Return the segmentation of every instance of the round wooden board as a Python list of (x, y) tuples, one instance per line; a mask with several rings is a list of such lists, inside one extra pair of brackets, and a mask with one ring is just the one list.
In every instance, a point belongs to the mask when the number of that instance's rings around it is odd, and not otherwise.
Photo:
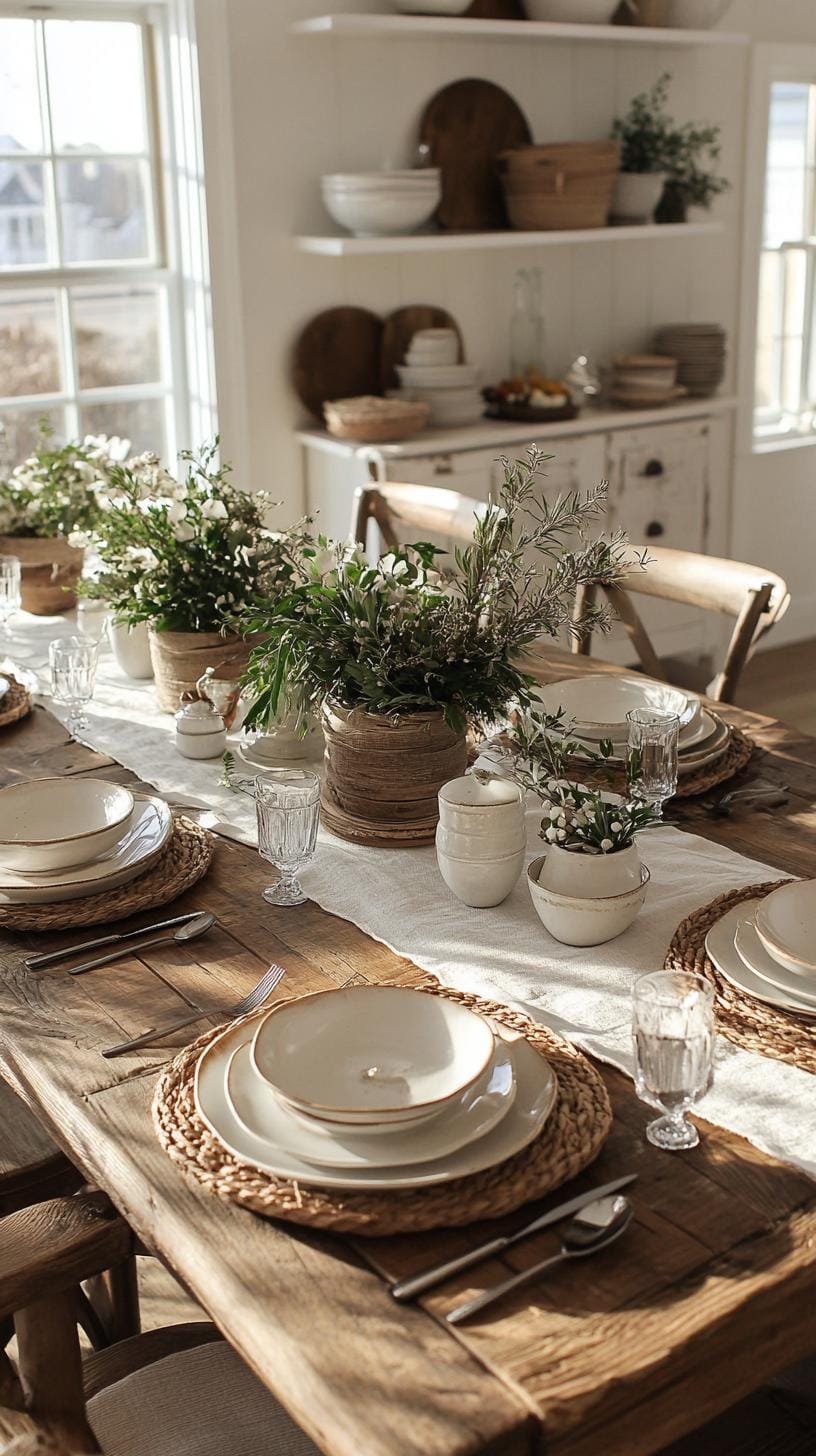
[(496, 166), (496, 158), (504, 150), (532, 143), (532, 134), (525, 116), (513, 98), (499, 86), (481, 79), (467, 78), (446, 86), (431, 98), (421, 118), (419, 142), (429, 148), (430, 160), (442, 170), (442, 197), (437, 213), (438, 223), (443, 229), (465, 231), (490, 231), (508, 227), (503, 191)]
[(381, 395), (380, 358), (383, 329), (382, 320), (370, 311), (357, 307), (343, 306), (327, 310), (317, 315), (306, 325), (295, 342), (292, 359), (292, 382), (299, 399), (314, 417), (323, 424), (323, 405), (325, 401), (364, 395)]
[(512, 20), (526, 20), (526, 14), (521, 0), (474, 0), (465, 14), (465, 18)]
[(458, 324), (451, 314), (439, 307), (419, 304), (402, 307), (386, 317), (384, 322), (381, 349), (381, 387), (385, 390), (399, 387), (400, 382), (395, 366), (404, 362), (405, 354), (415, 333), (421, 329), (442, 328), (452, 328), (456, 332), (459, 342), (457, 362), (464, 361), (464, 352), (461, 332)]

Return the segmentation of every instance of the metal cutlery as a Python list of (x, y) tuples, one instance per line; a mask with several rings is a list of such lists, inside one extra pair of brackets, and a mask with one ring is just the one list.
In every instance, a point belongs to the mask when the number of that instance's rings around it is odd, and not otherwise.
[(619, 1194), (599, 1199), (588, 1205), (571, 1220), (562, 1233), (560, 1252), (511, 1277), (492, 1289), (457, 1307), (446, 1316), (450, 1324), (458, 1324), (505, 1295), (538, 1277), (547, 1270), (569, 1259), (587, 1257), (614, 1243), (625, 1231), (632, 1219), (634, 1211), (627, 1198)]
[[(186, 943), (200, 937), (211, 929), (216, 920), (216, 915), (198, 911), (187, 923), (179, 927), (172, 935), (160, 936), (142, 943), (138, 948), (140, 954), (149, 948), (161, 945), (174, 943)], [(112, 963), (130, 952), (119, 949), (105, 955), (82, 963), (69, 969), (69, 975), (79, 975), (97, 967)]]
[(147, 934), (180, 926), (196, 919), (201, 912), (193, 911), (182, 915), (167, 919), (121, 933), (113, 933), (48, 953), (33, 955), (24, 959), (24, 964), (28, 970), (37, 970), (84, 952), (100, 948), (106, 945), (123, 942)]
[[(211, 1014), (211, 1013), (198, 1007), (194, 1014), (180, 1018), (161, 1027), (152, 1028), (137, 1036), (103, 1050), (101, 1054), (106, 1058), (111, 1058), (146, 1046)], [(281, 966), (273, 963), (256, 985), (243, 999), (228, 1009), (224, 1015), (225, 1021), (233, 1021), (261, 1007), (269, 995), (279, 984), (287, 972)]]
[(563, 1202), (536, 1218), (514, 1234), (490, 1240), (456, 1258), (437, 1264), (394, 1284), (391, 1288), (391, 1294), (398, 1302), (407, 1302), (477, 1263), (502, 1252), (543, 1229), (566, 1218), (600, 1199), (616, 1194), (636, 1180), (638, 1174), (629, 1174), (583, 1193)]

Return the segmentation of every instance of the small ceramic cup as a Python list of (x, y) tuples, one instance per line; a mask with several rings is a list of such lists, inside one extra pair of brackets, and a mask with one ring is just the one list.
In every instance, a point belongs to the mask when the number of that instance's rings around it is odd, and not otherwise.
[(511, 893), (523, 869), (526, 851), (524, 847), (514, 853), (490, 860), (459, 859), (445, 853), (437, 847), (437, 859), (441, 875), (451, 892), (462, 902), (472, 908), (488, 908), (497, 906)]

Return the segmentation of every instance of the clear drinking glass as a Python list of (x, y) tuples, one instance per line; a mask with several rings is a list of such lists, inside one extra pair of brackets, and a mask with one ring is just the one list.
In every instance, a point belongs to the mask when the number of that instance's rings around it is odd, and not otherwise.
[(310, 771), (292, 768), (269, 771), (255, 780), (255, 793), (259, 851), (261, 856), (277, 867), (280, 873), (280, 881), (263, 891), (264, 897), (270, 904), (287, 906), (304, 903), (307, 898), (296, 876), (314, 855), (319, 821), (320, 779)]
[(51, 674), (51, 695), (54, 701), (69, 706), (68, 729), (73, 734), (87, 730), (88, 725), (84, 712), (85, 706), (93, 697), (99, 649), (99, 643), (88, 639), (74, 636), (52, 640), (49, 647), (49, 659)]
[(637, 979), (633, 992), (633, 1033), (637, 1095), (665, 1115), (646, 1126), (647, 1139), (656, 1146), (668, 1150), (693, 1148), (700, 1141), (697, 1129), (686, 1117), (688, 1110), (704, 1096), (711, 1086), (713, 1074), (714, 1029), (713, 988), (708, 981), (693, 973), (667, 971), (647, 974)]
[(650, 710), (636, 709), (627, 712), (629, 760), (633, 796), (651, 804), (658, 815), (662, 815), (663, 805), (676, 792), (678, 775), (678, 746), (680, 723), (676, 715)]
[(12, 616), (21, 609), (21, 567), (18, 557), (7, 555), (0, 555), (0, 639), (7, 645), (11, 639), (8, 623)]

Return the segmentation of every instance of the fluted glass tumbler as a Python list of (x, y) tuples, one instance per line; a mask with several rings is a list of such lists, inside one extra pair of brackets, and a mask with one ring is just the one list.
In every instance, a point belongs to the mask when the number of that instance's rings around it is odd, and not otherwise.
[(0, 642), (9, 642), (10, 636), (8, 624), (11, 617), (21, 609), (21, 565), (18, 557), (7, 555), (0, 555)]
[(664, 1114), (646, 1127), (648, 1141), (665, 1150), (680, 1150), (695, 1147), (700, 1140), (696, 1127), (687, 1120), (687, 1111), (705, 1095), (712, 1083), (714, 1042), (714, 998), (712, 984), (696, 974), (679, 971), (648, 973), (636, 981), (633, 993), (633, 1032), (636, 1092), (641, 1099)]
[(67, 728), (73, 734), (87, 730), (88, 725), (84, 709), (93, 696), (99, 651), (99, 643), (75, 636), (52, 640), (49, 647), (49, 660), (51, 676), (51, 696), (55, 702), (66, 705), (69, 710)]
[(636, 709), (627, 713), (628, 727), (629, 773), (633, 796), (651, 805), (658, 815), (662, 815), (663, 804), (676, 793), (678, 777), (678, 747), (680, 723), (676, 715), (650, 710)]
[(320, 781), (317, 775), (307, 770), (281, 769), (268, 772), (256, 779), (255, 794), (259, 853), (279, 870), (280, 880), (263, 892), (264, 898), (272, 905), (289, 906), (304, 903), (307, 898), (297, 878), (298, 873), (314, 856), (319, 822)]

